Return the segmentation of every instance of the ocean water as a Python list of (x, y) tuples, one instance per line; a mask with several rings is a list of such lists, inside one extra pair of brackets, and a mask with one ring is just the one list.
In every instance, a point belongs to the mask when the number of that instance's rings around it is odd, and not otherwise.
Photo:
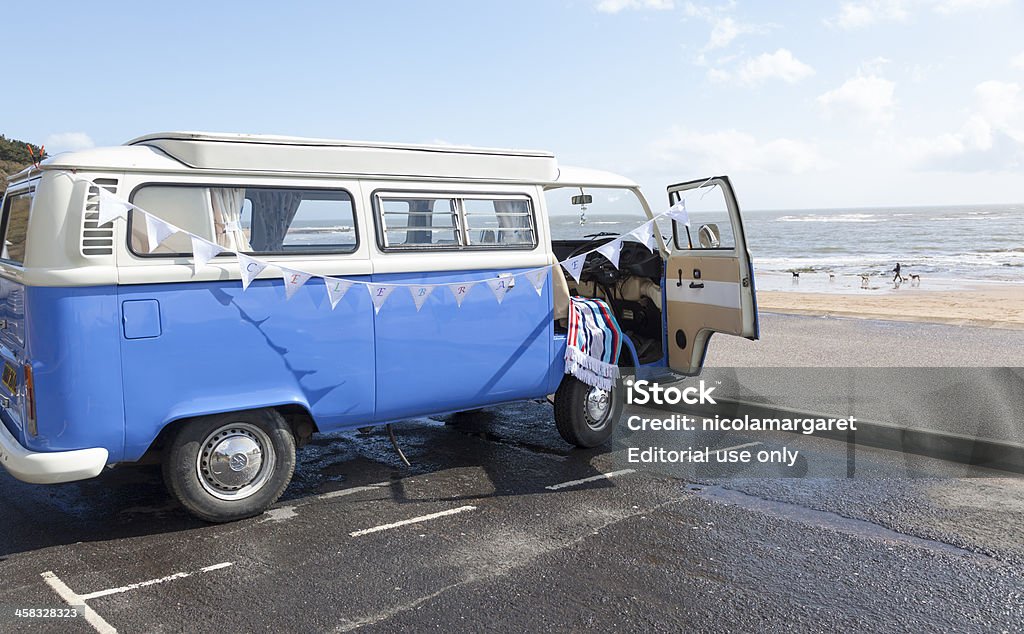
[[(904, 278), (919, 274), (921, 290), (960, 288), (982, 284), (1024, 284), (1024, 205), (1011, 205), (781, 211), (744, 211), (744, 225), (759, 290), (803, 290), (848, 292), (852, 289), (861, 290), (861, 275), (868, 275), (868, 291), (882, 292), (893, 289), (891, 269), (900, 261)], [(581, 228), (578, 217), (552, 217), (553, 234), (576, 237), (601, 231), (626, 233), (640, 223), (633, 217), (593, 217)], [(709, 220), (691, 212), (691, 222), (696, 225)], [(665, 222), (662, 233), (669, 234), (670, 226)]]

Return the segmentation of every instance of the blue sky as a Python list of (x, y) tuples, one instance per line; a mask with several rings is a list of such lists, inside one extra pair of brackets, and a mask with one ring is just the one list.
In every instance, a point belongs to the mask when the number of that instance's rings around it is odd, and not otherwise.
[(119, 143), (143, 133), (165, 130), (208, 130), (409, 142), (434, 142), (553, 150), (562, 162), (617, 171), (640, 181), (655, 207), (665, 200), (665, 184), (724, 172), (733, 177), (742, 204), (750, 209), (1024, 202), (1024, 3), (1020, 0), (884, 0), (697, 3), (674, 0), (527, 0), (516, 2), (207, 2), (51, 3), (13, 3), (5, 9), (9, 76), (0, 105), (0, 132), (58, 150)]

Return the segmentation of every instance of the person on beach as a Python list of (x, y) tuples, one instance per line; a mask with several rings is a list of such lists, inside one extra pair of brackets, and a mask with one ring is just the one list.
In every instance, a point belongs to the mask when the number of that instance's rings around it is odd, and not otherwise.
[(901, 266), (899, 262), (897, 262), (893, 270), (894, 274), (893, 283), (900, 283), (904, 281), (903, 277), (901, 275)]

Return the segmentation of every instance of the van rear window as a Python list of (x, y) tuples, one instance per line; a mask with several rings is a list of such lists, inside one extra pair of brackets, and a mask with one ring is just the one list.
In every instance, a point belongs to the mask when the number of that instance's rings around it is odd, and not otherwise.
[(24, 264), (26, 239), (29, 220), (29, 216), (34, 195), (34, 190), (28, 192), (8, 195), (4, 202), (3, 217), (3, 246), (0, 259), (20, 264)]
[[(133, 204), (179, 227), (234, 251), (257, 254), (351, 253), (358, 247), (353, 204), (350, 194), (343, 190), (277, 188), (263, 187), (205, 187), (169, 185), (152, 185), (139, 188), (132, 197)], [(146, 225), (141, 216), (132, 211), (130, 245), (133, 252), (142, 255), (149, 254)], [(187, 235), (179, 233), (167, 239), (154, 251), (153, 255), (186, 255), (191, 253), (191, 242)]]

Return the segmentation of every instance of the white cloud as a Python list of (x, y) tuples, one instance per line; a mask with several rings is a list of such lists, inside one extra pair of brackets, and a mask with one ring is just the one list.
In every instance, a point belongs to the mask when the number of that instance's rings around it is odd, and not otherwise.
[(934, 4), (935, 11), (945, 14), (950, 14), (958, 12), (1002, 6), (1008, 4), (1010, 0), (940, 0)]
[(674, 8), (674, 0), (600, 0), (596, 6), (597, 10), (601, 12), (613, 14), (618, 13), (624, 10), (639, 10), (643, 9), (658, 10), (670, 10)]
[(723, 12), (732, 9), (731, 5), (721, 8), (712, 8), (695, 4), (688, 1), (683, 7), (684, 13), (689, 17), (698, 18), (707, 22), (711, 27), (708, 41), (702, 50), (707, 51), (728, 47), (737, 37), (744, 34), (765, 32), (767, 25), (762, 25), (740, 22)]
[(1010, 60), (1011, 67), (1022, 70), (1024, 70), (1024, 51)]
[(877, 75), (859, 75), (846, 81), (838, 88), (820, 95), (817, 99), (827, 116), (853, 116), (874, 123), (884, 123), (892, 120), (895, 103), (894, 96), (895, 82), (883, 78)]
[(91, 148), (96, 145), (89, 135), (83, 132), (64, 132), (51, 134), (46, 138), (44, 143), (47, 153), (51, 155), (66, 151), (77, 151)]
[(904, 0), (869, 0), (864, 2), (845, 2), (841, 5), (839, 15), (833, 19), (825, 22), (846, 29), (855, 29), (865, 27), (878, 22), (889, 21), (904, 21), (910, 16)]
[(789, 50), (780, 48), (774, 53), (764, 53), (741, 64), (736, 74), (740, 82), (747, 85), (755, 85), (771, 79), (777, 79), (791, 84), (799, 81), (814, 74), (814, 69), (808, 65), (795, 58)]
[(1009, 4), (1009, 0), (860, 0), (842, 3), (838, 16), (825, 20), (826, 24), (846, 29), (857, 29), (884, 22), (902, 22), (910, 18), (912, 11), (930, 9), (945, 16), (967, 11), (997, 7)]
[(830, 167), (832, 163), (823, 158), (814, 144), (787, 138), (779, 138), (763, 142), (749, 134), (732, 129), (705, 133), (674, 126), (664, 139), (652, 144), (653, 154), (662, 162), (671, 162), (695, 167), (700, 172), (717, 173), (762, 172), (780, 174), (797, 174)]
[(1024, 89), (1017, 83), (994, 81), (985, 81), (975, 87), (975, 104), (972, 112), (958, 131), (939, 135), (932, 138), (912, 138), (904, 142), (904, 152), (917, 167), (968, 172), (987, 172), (1017, 170), (1024, 166)]

